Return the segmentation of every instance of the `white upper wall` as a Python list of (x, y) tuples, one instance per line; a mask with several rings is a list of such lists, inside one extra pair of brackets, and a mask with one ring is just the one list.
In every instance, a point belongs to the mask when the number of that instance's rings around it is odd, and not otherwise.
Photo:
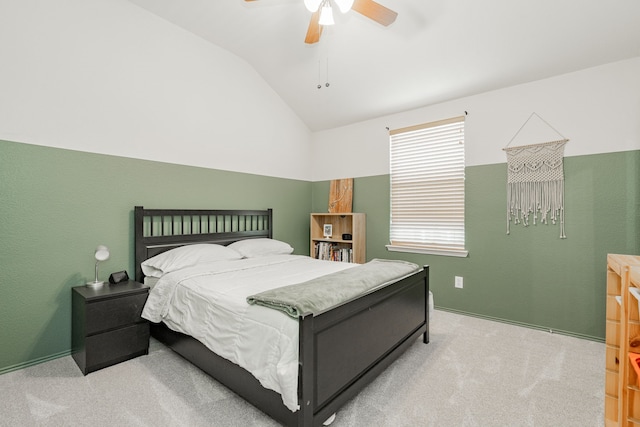
[(0, 139), (61, 148), (302, 180), (311, 180), (311, 132), (300, 119), (246, 62), (126, 1), (120, 0), (0, 0)]
[(501, 163), (507, 162), (503, 147), (531, 144), (561, 139), (561, 135), (570, 140), (565, 149), (565, 156), (572, 156), (624, 151), (640, 149), (640, 57), (533, 82), (396, 114), (313, 134), (313, 181), (389, 174), (389, 141), (387, 128), (394, 129), (464, 115), (467, 110), (465, 129), (465, 154), (467, 166)]
[[(470, 166), (506, 162), (503, 149), (534, 112), (570, 140), (565, 152), (569, 156), (640, 149), (640, 57), (400, 113), (313, 134), (246, 61), (124, 0), (0, 0), (0, 139), (47, 146), (308, 181), (388, 174), (388, 128), (393, 129), (469, 113), (466, 120), (466, 164)], [(556, 132), (533, 117), (511, 145), (521, 145), (559, 138)]]

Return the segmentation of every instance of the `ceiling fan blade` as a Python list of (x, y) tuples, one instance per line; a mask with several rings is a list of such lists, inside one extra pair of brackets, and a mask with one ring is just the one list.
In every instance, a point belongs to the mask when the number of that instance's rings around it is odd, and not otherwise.
[(387, 26), (394, 22), (398, 14), (396, 12), (389, 9), (372, 0), (355, 0), (353, 4), (352, 9), (361, 14), (379, 23), (384, 26)]
[(322, 31), (322, 27), (323, 26), (319, 25), (320, 9), (312, 14), (309, 25), (307, 33), (305, 39), (305, 43), (309, 44), (313, 44), (319, 42)]

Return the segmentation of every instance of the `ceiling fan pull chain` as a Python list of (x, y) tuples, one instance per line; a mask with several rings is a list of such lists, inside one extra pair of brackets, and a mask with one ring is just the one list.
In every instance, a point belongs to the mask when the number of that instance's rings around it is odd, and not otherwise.
[[(321, 89), (322, 88), (321, 79), (322, 81), (321, 74), (321, 59), (319, 59), (318, 62), (318, 80), (317, 89)], [(329, 79), (329, 69), (328, 58), (327, 56), (326, 63), (326, 78), (325, 87), (329, 87), (330, 86)]]
[(330, 86), (329, 79), (329, 60), (327, 55), (326, 64), (326, 81), (325, 86), (328, 87)]

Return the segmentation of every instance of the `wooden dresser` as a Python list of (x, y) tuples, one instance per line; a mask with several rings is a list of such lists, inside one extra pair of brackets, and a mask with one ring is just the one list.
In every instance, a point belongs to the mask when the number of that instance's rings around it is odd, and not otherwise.
[(607, 258), (606, 338), (605, 395), (605, 426), (635, 426), (640, 427), (640, 389), (638, 381), (640, 368), (640, 316), (639, 312), (640, 290), (640, 256), (609, 254)]

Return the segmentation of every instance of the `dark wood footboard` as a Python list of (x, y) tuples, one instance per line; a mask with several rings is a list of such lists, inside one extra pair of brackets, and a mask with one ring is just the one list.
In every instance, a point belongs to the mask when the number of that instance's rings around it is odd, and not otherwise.
[(374, 379), (423, 334), (423, 342), (428, 342), (428, 266), (422, 271), (376, 291), (315, 316), (303, 316), (300, 322), (300, 369), (299, 390), (301, 394), (298, 426), (318, 426)]

